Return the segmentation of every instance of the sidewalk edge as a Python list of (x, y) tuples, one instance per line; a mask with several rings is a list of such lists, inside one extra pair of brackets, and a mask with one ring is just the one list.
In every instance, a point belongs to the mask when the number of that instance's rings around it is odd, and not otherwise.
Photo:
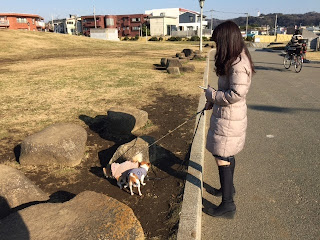
[[(205, 142), (205, 138), (206, 112), (204, 116), (198, 115), (196, 119), (195, 132), (200, 117), (199, 125), (192, 144), (190, 155), (187, 177), (186, 178), (182, 207), (180, 215), (179, 230), (178, 228), (177, 240), (201, 239), (201, 229), (202, 207), (202, 193), (203, 171), (204, 158)], [(212, 50), (207, 54), (205, 73), (204, 71), (203, 82), (204, 86), (208, 86), (209, 64), (209, 55)], [(201, 94), (199, 101), (198, 107), (197, 111), (201, 111), (205, 104), (206, 100), (204, 94)]]

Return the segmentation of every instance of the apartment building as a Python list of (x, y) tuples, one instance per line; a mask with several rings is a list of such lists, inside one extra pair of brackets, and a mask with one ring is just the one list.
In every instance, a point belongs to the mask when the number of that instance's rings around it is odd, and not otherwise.
[(93, 28), (106, 28), (105, 21), (105, 15), (99, 15), (93, 16), (94, 15), (90, 16), (83, 16), (81, 17), (82, 29), (83, 35), (88, 36), (90, 36), (90, 29)]
[(73, 35), (77, 35), (82, 32), (81, 17), (78, 17), (74, 15), (70, 15), (70, 17), (69, 18), (61, 19), (56, 19), (49, 22), (48, 23), (48, 27), (49, 31), (59, 33)]
[[(140, 35), (140, 32), (143, 25), (147, 24), (148, 20), (148, 15), (144, 14), (133, 14), (129, 15), (105, 15), (93, 16), (85, 16), (81, 17), (82, 19), (82, 28), (84, 36), (90, 36), (90, 28), (114, 28), (118, 30), (118, 37), (124, 37), (126, 36), (131, 37), (135, 37), (136, 35)], [(96, 18), (96, 24), (94, 23)]]
[(45, 29), (45, 24), (43, 20), (45, 19), (41, 17), (42, 16), (31, 14), (11, 13), (0, 13), (0, 29), (13, 29), (18, 30), (39, 31), (44, 31)]
[[(187, 35), (189, 31), (189, 36), (197, 34), (197, 33), (200, 28), (200, 14), (197, 12), (181, 8), (169, 8), (165, 9), (158, 9), (146, 10), (144, 13), (150, 15), (150, 31), (152, 36), (160, 36), (173, 35), (174, 32), (176, 36), (182, 35), (181, 36)], [(208, 23), (205, 19), (204, 15), (202, 23), (204, 28), (206, 28)]]
[(141, 36), (141, 30), (143, 25), (148, 24), (148, 15), (146, 14), (132, 14), (130, 15), (117, 15), (117, 23), (116, 25), (118, 29), (119, 37), (123, 37), (127, 36), (130, 37), (134, 37), (137, 35)]

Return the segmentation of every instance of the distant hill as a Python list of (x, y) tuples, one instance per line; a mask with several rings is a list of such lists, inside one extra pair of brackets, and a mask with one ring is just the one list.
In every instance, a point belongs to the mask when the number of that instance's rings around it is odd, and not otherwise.
[[(294, 27), (295, 25), (300, 26), (300, 24), (303, 26), (319, 26), (320, 24), (320, 13), (314, 12), (307, 12), (309, 13), (301, 14), (285, 14), (279, 13), (262, 14), (258, 17), (249, 16), (248, 23), (248, 25), (253, 26), (258, 26), (265, 25), (274, 26), (275, 22), (276, 14), (277, 14), (277, 25), (279, 26), (290, 27)], [(239, 18), (229, 19), (236, 23), (240, 26), (245, 26), (246, 24), (246, 17), (237, 17)], [(215, 27), (222, 22), (226, 21), (225, 20), (213, 19), (213, 26)], [(207, 20), (210, 22), (211, 18)]]

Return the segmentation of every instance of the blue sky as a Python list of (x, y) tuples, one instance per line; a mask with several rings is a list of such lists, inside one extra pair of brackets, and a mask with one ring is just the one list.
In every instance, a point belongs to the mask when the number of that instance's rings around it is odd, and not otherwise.
[[(93, 6), (95, 4), (96, 14), (106, 15), (109, 14), (127, 14), (142, 13), (146, 10), (161, 8), (183, 8), (195, 11), (199, 11), (199, 4), (198, 0), (120, 0), (116, 1), (106, 0), (56, 0), (52, 1), (34, 0), (0, 0), (0, 12), (9, 12), (37, 14), (45, 18), (46, 23), (53, 16), (54, 19), (59, 18), (66, 18), (70, 14), (75, 14), (79, 16), (93, 14)], [(244, 16), (244, 14), (239, 14), (248, 12), (250, 16), (257, 16), (258, 11), (264, 14), (271, 13), (304, 13), (312, 11), (320, 12), (320, 0), (268, 0), (264, 1), (256, 0), (249, 0), (245, 1), (237, 0), (206, 0), (204, 6), (204, 14), (210, 17), (211, 13), (206, 11), (213, 10), (220, 12), (213, 12), (213, 17), (220, 19), (234, 18), (240, 16)]]

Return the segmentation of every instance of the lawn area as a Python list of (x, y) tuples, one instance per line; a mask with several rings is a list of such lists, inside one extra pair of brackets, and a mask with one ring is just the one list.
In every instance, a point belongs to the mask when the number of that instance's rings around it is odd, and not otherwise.
[(313, 61), (320, 61), (320, 51), (316, 52), (315, 51), (311, 52), (307, 52), (306, 55), (307, 59)]
[[(102, 193), (127, 205), (132, 209), (142, 226), (147, 239), (169, 239), (175, 236), (177, 230), (188, 158), (195, 123), (194, 119), (157, 144), (157, 159), (150, 174), (155, 180), (150, 180), (143, 189), (143, 197), (134, 197), (119, 188), (114, 181), (105, 179), (102, 173), (102, 166), (110, 159), (116, 148), (118, 143), (101, 136), (98, 131), (92, 130), (83, 119), (96, 119), (107, 114), (107, 110), (114, 106), (133, 107), (148, 111), (149, 121), (143, 128), (134, 132), (135, 136), (146, 135), (156, 140), (175, 128), (196, 113), (199, 97), (202, 92), (197, 86), (203, 84), (203, 76), (206, 60), (194, 60), (184, 64), (195, 66), (195, 71), (171, 76), (164, 70), (159, 68), (161, 58), (170, 58), (185, 48), (199, 49), (196, 42), (154, 42), (134, 41), (111, 42), (83, 37), (51, 33), (2, 30), (0, 34), (0, 90), (0, 162), (19, 169), (44, 192), (54, 195), (61, 191), (67, 195), (59, 195), (61, 201), (71, 195), (76, 195), (86, 190)], [(72, 168), (20, 166), (17, 162), (19, 145), (25, 137), (57, 122), (66, 122), (75, 123), (84, 127), (88, 134), (86, 153), (79, 166)], [(211, 48), (203, 48), (204, 56)]]
[[(159, 64), (162, 57), (171, 57), (184, 48), (198, 49), (198, 46), (188, 42), (183, 43), (167, 42), (135, 42), (131, 41), (113, 42), (93, 39), (82, 37), (40, 32), (30, 32), (3, 30), (0, 34), (0, 56), (2, 64), (0, 66), (1, 86), (0, 97), (0, 128), (1, 152), (14, 148), (8, 145), (9, 141), (18, 142), (26, 136), (42, 129), (47, 126), (57, 122), (73, 122), (85, 125), (78, 117), (84, 115), (94, 117), (98, 115), (105, 115), (109, 108), (116, 105), (129, 106), (140, 108), (156, 101), (160, 89), (168, 95), (178, 95), (191, 98), (199, 96), (200, 92), (197, 86), (202, 83), (205, 61), (192, 61), (196, 68), (196, 72), (183, 74), (177, 77), (155, 69), (154, 64)], [(190, 109), (190, 115), (197, 109)], [(178, 108), (187, 106), (175, 106)], [(204, 51), (210, 50), (205, 47)]]

